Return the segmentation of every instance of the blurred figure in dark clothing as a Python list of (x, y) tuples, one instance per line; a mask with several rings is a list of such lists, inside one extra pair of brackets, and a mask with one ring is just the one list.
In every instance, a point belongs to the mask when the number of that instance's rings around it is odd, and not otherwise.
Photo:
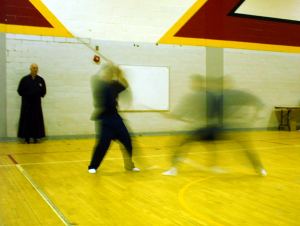
[[(185, 146), (193, 142), (198, 142), (205, 141), (212, 142), (222, 136), (222, 96), (218, 90), (218, 87), (214, 85), (207, 89), (204, 77), (200, 75), (196, 74), (191, 76), (190, 83), (191, 93), (185, 97), (173, 113), (168, 115), (168, 117), (185, 121), (191, 124), (193, 128), (191, 134), (186, 137), (185, 139), (181, 140), (171, 159), (172, 166), (169, 170), (164, 172), (163, 175), (170, 175), (172, 176), (177, 175), (178, 165), (181, 161), (187, 161), (183, 159), (184, 149)], [(215, 150), (210, 150), (212, 155), (208, 166), (213, 170), (219, 172), (223, 171), (216, 164), (216, 154)], [(202, 121), (202, 123), (198, 122)]]
[[(199, 75), (193, 75), (191, 78), (191, 89), (193, 92), (185, 98), (174, 113), (168, 116), (174, 118), (181, 120), (188, 121), (192, 124), (196, 124), (199, 128), (194, 128), (192, 134), (180, 142), (178, 147), (175, 151), (171, 161), (172, 166), (169, 170), (164, 172), (163, 175), (177, 175), (178, 169), (178, 165), (180, 161), (188, 161), (182, 158), (184, 151), (184, 146), (192, 142), (201, 142), (205, 141), (213, 144), (215, 140), (224, 139), (229, 139), (236, 140), (232, 137), (229, 137), (224, 131), (232, 126), (236, 119), (233, 112), (238, 112), (236, 108), (240, 109), (244, 106), (250, 106), (259, 109), (262, 105), (260, 101), (254, 96), (245, 92), (228, 88), (223, 90), (218, 79), (211, 79), (205, 82), (204, 76)], [(242, 146), (247, 156), (258, 174), (265, 176), (266, 172), (256, 154), (247, 142), (237, 142)], [(208, 168), (213, 172), (218, 173), (222, 173), (225, 171), (217, 165), (217, 154), (216, 147), (214, 146), (209, 150), (211, 153), (211, 157)], [(206, 123), (201, 125), (197, 125), (197, 120), (201, 119), (201, 117), (205, 119)]]
[(119, 67), (112, 64), (107, 64), (101, 69), (100, 73), (92, 78), (92, 90), (94, 101), (94, 112), (92, 116), (92, 120), (95, 120), (96, 124), (97, 141), (94, 150), (90, 164), (88, 168), (89, 173), (96, 173), (96, 171), (105, 156), (112, 140), (118, 140), (123, 146), (122, 152), (123, 156), (125, 169), (129, 171), (140, 171), (134, 164), (132, 160), (132, 142), (128, 131), (121, 117), (118, 113), (117, 106), (118, 108), (118, 95), (128, 87), (128, 83), (121, 70)]
[(19, 124), (18, 133), (18, 137), (25, 139), (26, 143), (30, 143), (30, 138), (34, 138), (33, 139), (35, 143), (41, 138), (45, 137), (45, 133), (43, 116), (41, 102), (41, 97), (44, 97), (46, 94), (46, 85), (44, 79), (38, 75), (38, 65), (33, 63), (30, 67), (30, 74), (23, 77), (20, 82), (18, 88), (18, 94), (22, 97), (21, 110)]
[[(259, 117), (259, 113), (264, 106), (261, 100), (256, 96), (250, 93), (234, 88), (233, 84), (230, 78), (226, 77), (224, 82), (223, 99), (223, 128), (227, 129), (238, 128), (247, 128), (256, 121)], [(233, 140), (241, 146), (244, 153), (249, 160), (257, 174), (262, 176), (266, 176), (267, 172), (264, 167), (258, 155), (254, 149), (252, 143), (249, 139), (243, 139), (242, 141), (231, 136), (229, 139)]]

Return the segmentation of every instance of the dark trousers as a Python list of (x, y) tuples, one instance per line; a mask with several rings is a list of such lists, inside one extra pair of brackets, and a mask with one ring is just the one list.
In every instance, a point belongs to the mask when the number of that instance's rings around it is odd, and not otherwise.
[(134, 163), (132, 161), (132, 144), (130, 136), (128, 131), (121, 117), (118, 115), (104, 118), (96, 122), (96, 127), (100, 128), (100, 132), (98, 132), (96, 144), (94, 150), (90, 164), (88, 168), (91, 169), (97, 169), (100, 165), (106, 154), (112, 140), (116, 140), (120, 142), (123, 146), (122, 151), (124, 162), (124, 167), (126, 170), (130, 170), (134, 167)]
[[(180, 159), (184, 154), (186, 152), (183, 147), (191, 143), (198, 142), (209, 142), (213, 143), (213, 141), (220, 139), (221, 139), (222, 135), (222, 128), (218, 126), (208, 126), (210, 127), (201, 128), (196, 130), (192, 132), (192, 134), (187, 137), (180, 142), (171, 159), (173, 166), (175, 166), (179, 163)], [(216, 165), (217, 157), (217, 153), (215, 149), (211, 150), (211, 158), (209, 164), (210, 166), (214, 166)]]
[[(224, 139), (233, 140), (242, 148), (244, 153), (249, 160), (255, 170), (259, 173), (261, 169), (263, 169), (264, 168), (262, 162), (261, 162), (259, 157), (252, 147), (251, 142), (247, 140), (241, 141), (235, 139), (224, 134), (223, 128), (215, 126), (217, 127), (212, 127), (202, 128), (193, 132), (192, 135), (183, 140), (178, 146), (173, 155), (171, 161), (173, 165), (174, 166), (178, 165), (180, 158), (184, 155), (184, 151), (183, 147), (188, 144), (194, 142), (212, 142), (216, 140)], [(211, 166), (217, 165), (217, 151), (214, 147), (211, 151), (211, 158), (209, 164)]]

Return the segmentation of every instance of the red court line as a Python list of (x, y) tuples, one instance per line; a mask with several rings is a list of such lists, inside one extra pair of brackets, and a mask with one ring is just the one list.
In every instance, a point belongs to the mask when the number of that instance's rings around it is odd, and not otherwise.
[(9, 158), (15, 165), (19, 163), (9, 154), (10, 155), (7, 155)]

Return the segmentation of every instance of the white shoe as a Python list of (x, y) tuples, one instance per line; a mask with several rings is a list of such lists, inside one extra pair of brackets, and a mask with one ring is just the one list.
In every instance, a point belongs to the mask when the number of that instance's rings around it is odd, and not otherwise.
[(267, 176), (267, 172), (263, 167), (261, 170), (260, 168), (259, 174), (262, 176)]
[(141, 170), (139, 168), (135, 167), (131, 169), (131, 171), (136, 172), (140, 172)]
[(92, 169), (88, 169), (88, 172), (91, 174), (95, 174), (96, 173), (96, 169), (90, 168)]
[(217, 174), (223, 174), (228, 172), (224, 169), (218, 166), (214, 166), (210, 168), (210, 171)]
[(157, 165), (153, 165), (148, 167), (147, 166), (146, 170), (154, 170), (159, 169), (161, 168)]
[(191, 166), (197, 169), (197, 170), (204, 171), (209, 171), (208, 167), (202, 165), (190, 159), (184, 158), (178, 158), (178, 160)]
[(171, 176), (176, 176), (178, 173), (178, 171), (176, 167), (173, 167), (167, 171), (163, 172), (162, 175)]

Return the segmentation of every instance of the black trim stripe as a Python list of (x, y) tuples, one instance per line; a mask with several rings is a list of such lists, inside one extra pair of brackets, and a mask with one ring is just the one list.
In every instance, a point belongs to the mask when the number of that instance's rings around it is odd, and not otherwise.
[(246, 14), (236, 13), (236, 12), (245, 1), (246, 0), (240, 0), (240, 2), (226, 15), (231, 16), (243, 18), (246, 18), (260, 20), (276, 22), (281, 23), (296, 24), (300, 24), (300, 21), (287, 19), (276, 18), (272, 17), (260, 16)]

